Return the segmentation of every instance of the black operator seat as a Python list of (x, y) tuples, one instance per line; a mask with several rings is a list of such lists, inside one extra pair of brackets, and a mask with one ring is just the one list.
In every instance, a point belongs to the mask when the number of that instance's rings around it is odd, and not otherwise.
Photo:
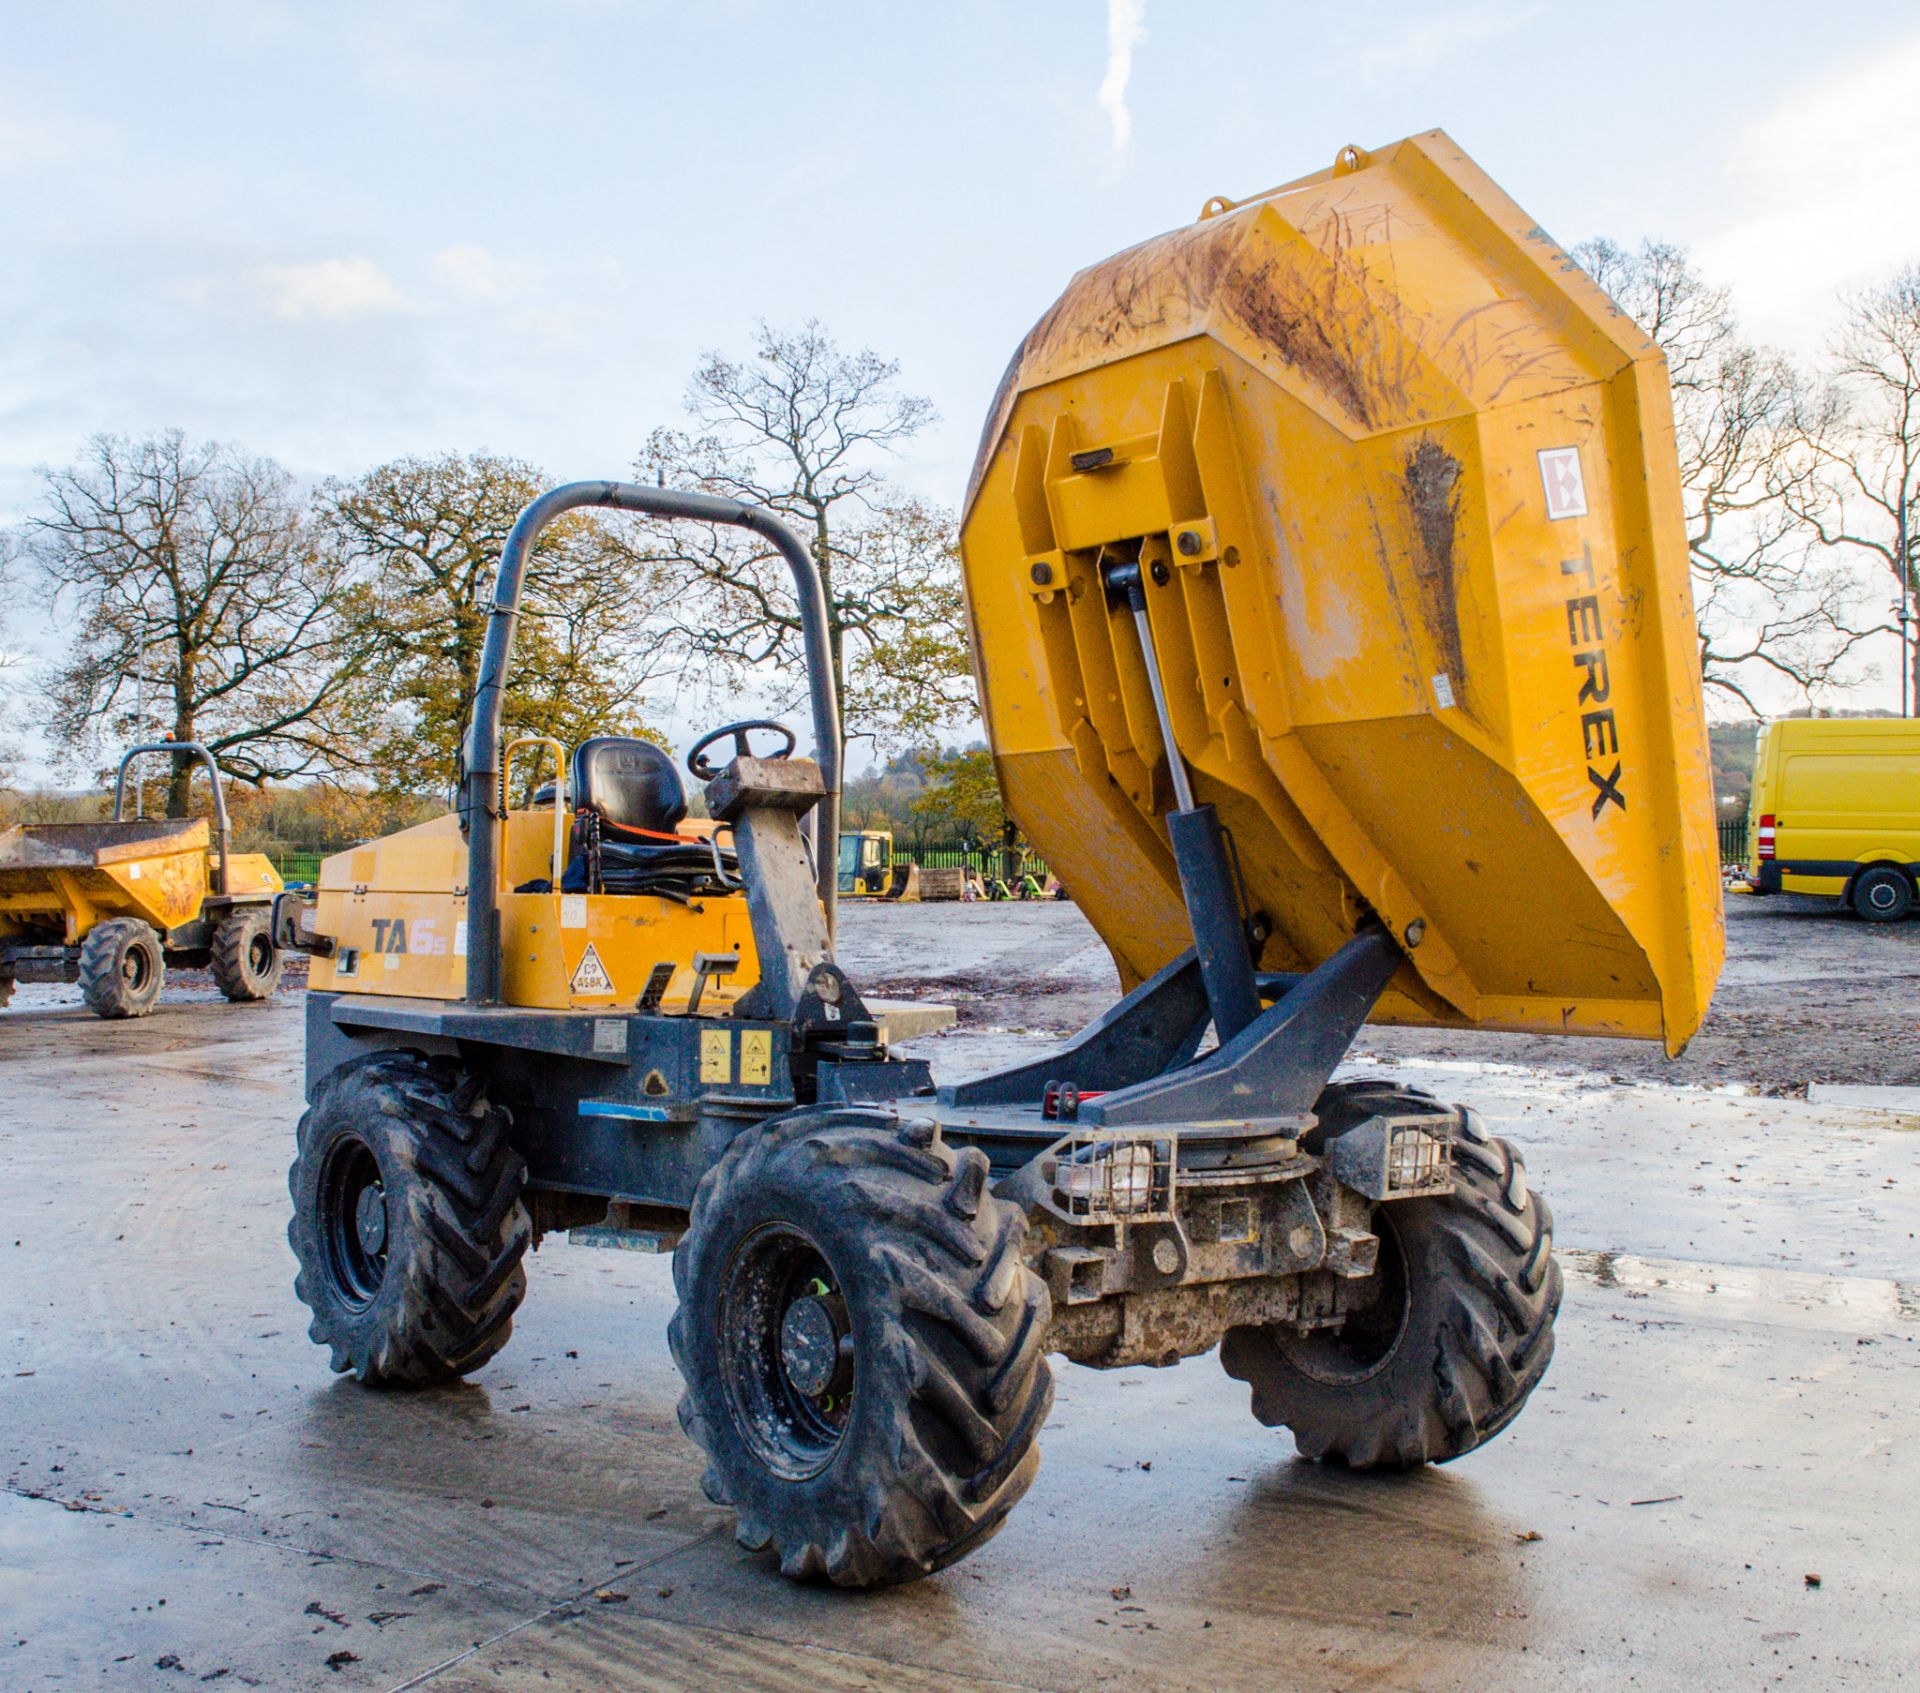
[(616, 836), (624, 830), (656, 835), (671, 835), (688, 814), (685, 788), (673, 759), (662, 747), (644, 739), (598, 735), (579, 744), (572, 758), (570, 787), (577, 813), (596, 815), (607, 835)]
[[(636, 737), (598, 736), (579, 743), (571, 762), (569, 785), (575, 813), (563, 891), (648, 894), (684, 902), (708, 893), (729, 891), (715, 876), (715, 849), (705, 840), (680, 838), (676, 832), (688, 812), (685, 787), (670, 754), (656, 744)], [(729, 874), (735, 873), (735, 854), (725, 846), (718, 855)]]

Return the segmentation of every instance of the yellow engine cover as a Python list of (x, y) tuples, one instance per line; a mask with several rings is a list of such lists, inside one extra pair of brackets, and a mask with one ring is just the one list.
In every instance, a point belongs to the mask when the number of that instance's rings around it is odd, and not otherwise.
[(1082, 271), (1018, 349), (988, 421), (964, 510), (962, 543), (977, 679), (1010, 810), (1099, 930), (1131, 984), (1190, 944), (1162, 815), (1173, 801), (1132, 617), (1101, 589), (1104, 563), (1139, 559), (1180, 753), (1232, 836), (1252, 904), (1274, 924), (1261, 966), (1295, 970), (1323, 961), (1370, 911), (1418, 942), (1379, 1011), (1389, 1021), (1663, 1038), (1676, 1052), (1700, 1024), (1723, 958), (1723, 932), (1705, 731), (1666, 368), (1657, 349), (1442, 132), (1367, 153), (1348, 148), (1332, 169), (1244, 203), (1210, 201), (1198, 222)]
[[(703, 990), (702, 1012), (717, 1015), (758, 981), (757, 959), (746, 900), (740, 895), (703, 899), (690, 906), (650, 896), (503, 892), (500, 898), (503, 1001), (513, 1005), (554, 1009), (632, 1008), (658, 963), (676, 967), (661, 1005), (682, 1010), (691, 995), (697, 953), (736, 954), (738, 969)], [(313, 958), (309, 986), (319, 990), (457, 1000), (465, 993), (467, 847), (451, 814), (325, 859), (316, 896), (315, 929), (336, 941), (332, 956)], [(502, 854), (502, 882), (506, 889), (551, 876), (551, 812), (513, 811), (508, 817)]]

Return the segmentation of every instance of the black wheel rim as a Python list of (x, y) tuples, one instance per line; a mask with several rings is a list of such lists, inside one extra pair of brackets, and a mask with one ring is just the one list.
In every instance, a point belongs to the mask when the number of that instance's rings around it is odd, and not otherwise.
[(801, 1481), (830, 1465), (846, 1434), (857, 1389), (857, 1364), (844, 1297), (829, 1261), (811, 1237), (789, 1224), (768, 1224), (750, 1233), (736, 1248), (727, 1267), (719, 1313), (723, 1387), (738, 1433), (755, 1457), (774, 1474)]
[(256, 932), (249, 940), (246, 955), (246, 963), (249, 974), (256, 980), (262, 980), (269, 974), (273, 961), (273, 947), (270, 938), (263, 933)]
[(387, 1199), (377, 1159), (370, 1145), (356, 1136), (346, 1136), (335, 1142), (326, 1155), (319, 1183), (319, 1225), (326, 1273), (336, 1299), (356, 1312), (371, 1305), (383, 1282), (387, 1263), (389, 1227)]
[(128, 945), (121, 961), (120, 974), (124, 984), (131, 993), (138, 994), (144, 991), (152, 974), (151, 962), (145, 946), (136, 941)]
[(1411, 1295), (1403, 1248), (1388, 1207), (1377, 1207), (1370, 1225), (1380, 1240), (1376, 1272), (1370, 1279), (1372, 1295), (1365, 1304), (1350, 1310), (1340, 1327), (1289, 1335), (1283, 1346), (1289, 1359), (1310, 1378), (1331, 1385), (1350, 1385), (1365, 1381), (1386, 1367), (1398, 1349), (1411, 1311)]

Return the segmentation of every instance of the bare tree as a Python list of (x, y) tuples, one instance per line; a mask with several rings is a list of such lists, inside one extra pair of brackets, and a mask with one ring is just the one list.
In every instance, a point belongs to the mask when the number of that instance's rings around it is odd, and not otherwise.
[[(340, 716), (355, 661), (343, 638), (344, 574), (319, 554), (291, 479), (276, 463), (216, 444), (191, 445), (180, 431), (140, 439), (96, 436), (76, 465), (42, 472), (43, 506), (13, 537), (15, 551), (40, 565), (56, 615), (70, 617), (71, 654), (46, 680), (54, 738), (74, 753), (146, 727), (129, 716), (137, 695), (170, 739), (205, 741), (226, 774), (254, 785), (335, 766), (352, 734)], [(177, 756), (166, 799), (170, 815), (185, 815), (191, 764)]]
[(1576, 247), (1575, 259), (1666, 354), (1671, 388), (1704, 685), (1759, 715), (1753, 691), (1764, 675), (1806, 697), (1847, 684), (1856, 647), (1877, 630), (1860, 617), (1860, 573), (1817, 549), (1805, 515), (1818, 496), (1819, 444), (1832, 426), (1831, 410), (1787, 359), (1742, 339), (1727, 292), (1703, 281), (1683, 249), (1649, 240), (1631, 252), (1603, 239)]
[[(405, 458), (322, 490), (322, 524), (330, 554), (364, 586), (353, 611), (357, 636), (374, 656), (362, 686), (370, 728), (365, 760), (384, 792), (442, 793), (451, 785), (472, 709), (496, 569), (505, 540), (521, 510), (550, 484), (536, 469), (516, 459), (450, 454), (433, 459)], [(550, 734), (570, 745), (592, 733), (642, 733), (640, 698), (660, 657), (644, 640), (653, 572), (616, 548), (605, 525), (574, 515), (549, 526), (536, 544), (525, 581), (504, 721), (516, 732)]]
[[(9, 788), (15, 780), (21, 752), (19, 745), (14, 682), (23, 663), (22, 654), (15, 650), (8, 637), (4, 620), (0, 620), (0, 789)], [(14, 585), (5, 554), (0, 552), (0, 607), (10, 603)]]
[[(930, 403), (897, 387), (898, 367), (869, 350), (844, 352), (817, 321), (793, 332), (759, 325), (752, 355), (743, 360), (709, 352), (689, 383), (685, 402), (698, 431), (658, 430), (650, 437), (638, 467), (645, 478), (770, 507), (793, 523), (810, 545), (826, 588), (831, 658), (850, 736), (869, 735), (888, 747), (913, 743), (973, 709), (955, 528), (951, 514), (896, 487), (884, 473), (886, 458), (935, 419)], [(666, 607), (671, 633), (694, 671), (724, 684), (794, 677), (799, 667), (800, 625), (787, 568), (773, 548), (737, 530), (676, 523), (647, 529), (648, 553), (667, 568), (677, 588)]]
[[(1817, 441), (1818, 480), (1796, 500), (1796, 510), (1826, 548), (1851, 565), (1864, 563), (1894, 591), (1896, 609), (1910, 603), (1916, 584), (1914, 503), (1920, 496), (1920, 267), (1908, 266), (1879, 286), (1848, 298), (1834, 351), (1829, 424)], [(1902, 683), (1920, 703), (1920, 648), (1902, 653), (1909, 672)]]

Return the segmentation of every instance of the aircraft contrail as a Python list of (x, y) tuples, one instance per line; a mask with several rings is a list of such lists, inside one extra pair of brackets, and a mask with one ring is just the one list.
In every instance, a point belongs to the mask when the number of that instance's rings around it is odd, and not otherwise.
[(1099, 106), (1108, 115), (1115, 153), (1124, 153), (1131, 141), (1131, 117), (1126, 100), (1135, 47), (1145, 39), (1145, 0), (1108, 0), (1106, 72), (1097, 96)]

